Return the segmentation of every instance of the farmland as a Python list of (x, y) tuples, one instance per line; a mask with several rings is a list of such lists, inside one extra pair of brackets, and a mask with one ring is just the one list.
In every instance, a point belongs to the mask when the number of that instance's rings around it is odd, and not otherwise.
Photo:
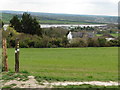
[[(114, 34), (109, 34), (115, 37), (118, 37), (120, 35), (116, 33)], [(96, 34), (96, 36), (102, 36), (104, 34)]]
[[(118, 79), (118, 48), (116, 47), (109, 47), (97, 48), (93, 47), (95, 48), (21, 48), (20, 51), (20, 70), (26, 70), (35, 76), (38, 76), (46, 78), (62, 80), (75, 81), (91, 81), (95, 80), (102, 81), (117, 81)], [(14, 50), (13, 48), (9, 48), (8, 51), (8, 61), (10, 70), (14, 71)]]
[[(113, 16), (101, 16), (97, 15), (99, 16), (95, 15), (97, 16), (93, 15), (83, 15), (71, 14), (67, 14), (51, 13), (47, 13), (33, 12), (29, 12), (33, 17), (37, 17), (37, 18), (41, 24), (99, 24), (112, 23), (116, 23), (117, 21), (117, 17)], [(20, 12), (22, 11), (4, 11), (3, 9), (2, 14), (2, 16), (3, 22), (8, 24), (10, 20), (14, 15), (18, 15), (19, 18), (21, 18), (21, 13), (25, 12), (24, 11)]]

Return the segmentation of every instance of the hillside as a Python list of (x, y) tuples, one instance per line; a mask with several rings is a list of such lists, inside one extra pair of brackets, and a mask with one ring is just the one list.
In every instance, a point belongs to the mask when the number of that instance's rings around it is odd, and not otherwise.
[[(117, 17), (113, 16), (105, 16), (89, 15), (84, 15), (68, 14), (63, 14), (49, 13), (33, 12), (28, 12), (33, 16), (34, 16), (39, 20), (41, 24), (96, 24), (111, 23), (117, 23)], [(5, 23), (9, 23), (9, 21), (14, 15), (18, 15), (19, 17), (20, 18), (21, 18), (21, 14), (25, 11), (2, 11), (2, 18), (4, 22)]]

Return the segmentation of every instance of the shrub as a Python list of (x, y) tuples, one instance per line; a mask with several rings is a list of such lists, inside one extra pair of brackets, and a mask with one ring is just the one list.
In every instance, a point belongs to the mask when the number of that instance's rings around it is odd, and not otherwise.
[(87, 41), (86, 43), (84, 39), (76, 38), (77, 39), (73, 39), (70, 44), (71, 47), (87, 47)]
[(62, 40), (62, 45), (63, 47), (67, 47), (69, 42), (67, 38), (68, 37), (63, 37)]
[(107, 46), (119, 46), (118, 40), (111, 40), (107, 42)]
[(27, 43), (23, 41), (24, 42), (20, 42), (20, 47), (23, 48), (29, 48), (28, 43)]
[(106, 46), (106, 39), (104, 38), (98, 38), (98, 40), (99, 46), (103, 47)]
[(99, 46), (98, 39), (96, 38), (88, 38), (87, 43), (88, 43), (88, 47), (98, 47)]

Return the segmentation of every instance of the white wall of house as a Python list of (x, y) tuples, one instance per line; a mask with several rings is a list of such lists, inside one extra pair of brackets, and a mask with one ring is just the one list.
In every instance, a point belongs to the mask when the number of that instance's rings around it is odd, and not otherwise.
[(70, 31), (68, 35), (67, 34), (67, 39), (70, 40), (72, 40), (72, 33)]
[(3, 27), (6, 32), (8, 26), (10, 25), (6, 24), (3, 26)]
[(116, 39), (114, 38), (106, 38), (107, 41), (114, 40)]

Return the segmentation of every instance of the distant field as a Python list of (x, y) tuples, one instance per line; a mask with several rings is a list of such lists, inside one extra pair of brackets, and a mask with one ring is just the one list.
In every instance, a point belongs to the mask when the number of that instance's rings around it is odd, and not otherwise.
[(116, 33), (117, 34), (111, 34), (112, 36), (117, 37), (120, 35)]
[[(61, 15), (57, 14), (52, 14), (46, 13), (44, 16), (43, 13), (39, 14), (35, 13), (37, 14), (33, 13), (35, 14), (31, 14), (31, 15), (36, 17), (38, 21), (42, 24), (106, 24), (106, 22), (103, 22), (99, 20), (100, 21), (96, 21), (96, 17), (98, 20), (99, 16), (98, 17), (89, 15), (85, 16), (87, 15), (84, 16), (83, 14), (82, 16), (80, 15), (75, 16), (77, 15), (70, 15), (62, 14), (64, 15), (59, 14)], [(10, 20), (11, 20), (13, 16), (18, 15), (19, 19), (20, 18), (23, 16), (21, 14), (9, 12), (10, 13), (4, 13), (4, 10), (2, 14), (2, 19), (5, 24), (8, 24)], [(115, 18), (113, 20), (116, 20), (116, 18), (112, 17), (108, 17), (111, 18)], [(110, 19), (109, 19), (107, 19), (110, 23), (111, 21)], [(106, 20), (106, 17), (102, 17), (105, 19)], [(115, 21), (112, 21), (113, 22)]]
[[(109, 34), (115, 37), (118, 37), (119, 34), (115, 33), (117, 34)], [(104, 34), (95, 34), (98, 36), (102, 36)]]
[[(49, 78), (61, 80), (78, 81), (90, 81), (94, 80), (105, 81), (117, 81), (118, 79), (118, 48), (116, 47), (104, 47), (102, 48), (21, 48), (20, 51), (20, 70), (26, 70), (32, 74), (32, 75), (39, 76), (46, 78)], [(8, 49), (8, 54), (9, 68), (12, 70), (14, 70), (14, 49)]]
[(101, 23), (91, 22), (86, 22), (80, 21), (82, 22), (78, 21), (73, 21), (61, 20), (40, 20), (39, 22), (42, 24), (103, 24), (105, 23)]

